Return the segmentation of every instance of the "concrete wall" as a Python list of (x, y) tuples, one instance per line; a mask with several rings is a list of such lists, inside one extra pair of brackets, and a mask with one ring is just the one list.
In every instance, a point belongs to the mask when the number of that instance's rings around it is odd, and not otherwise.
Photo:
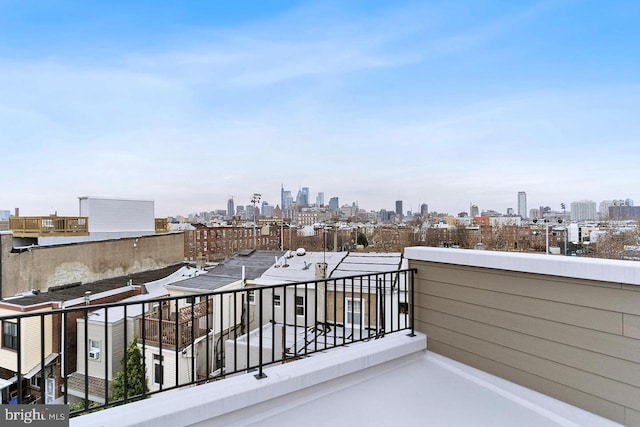
[(35, 247), (30, 250), (19, 253), (12, 253), (12, 234), (2, 233), (0, 237), (0, 275), (0, 297), (5, 298), (33, 289), (45, 290), (49, 287), (77, 282), (85, 283), (173, 265), (183, 260), (183, 233), (177, 233), (113, 240), (46, 247)]
[(415, 285), (416, 295), (416, 329), (428, 335), (428, 349), (629, 426), (640, 426), (640, 262), (618, 261), (556, 256), (430, 248), (407, 248), (405, 254), (410, 260), (410, 266), (418, 269)]

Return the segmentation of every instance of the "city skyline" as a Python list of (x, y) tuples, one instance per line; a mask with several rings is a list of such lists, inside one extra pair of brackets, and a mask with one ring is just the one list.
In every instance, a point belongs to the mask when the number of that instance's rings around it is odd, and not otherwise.
[(0, 210), (20, 208), (23, 215), (78, 214), (78, 196), (94, 196), (154, 200), (157, 217), (224, 208), (230, 194), (238, 205), (247, 205), (255, 191), (273, 206), (280, 203), (280, 184), (293, 192), (308, 185), (312, 202), (318, 192), (339, 197), (341, 205), (356, 202), (365, 210), (394, 209), (395, 200), (403, 200), (403, 209), (418, 212), (423, 202), (433, 211), (457, 214), (473, 205), (502, 212), (518, 207), (517, 191), (526, 191), (528, 210), (543, 205), (555, 209), (579, 200), (640, 199), (634, 177), (640, 152), (637, 112), (640, 102), (639, 5), (634, 2), (447, 2), (246, 2), (240, 4), (139, 2), (135, 7), (120, 1), (91, 5), (65, 0), (39, 3), (0, 3), (0, 114), (3, 168)]

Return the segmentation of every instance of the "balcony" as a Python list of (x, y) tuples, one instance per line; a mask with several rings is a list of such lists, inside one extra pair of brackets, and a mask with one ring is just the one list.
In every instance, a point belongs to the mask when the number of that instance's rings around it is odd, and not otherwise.
[[(124, 400), (147, 399), (85, 415), (86, 407), (74, 412), (72, 426), (109, 425), (215, 425), (250, 424), (289, 426), (303, 422), (329, 424), (495, 426), (523, 425), (530, 426), (640, 426), (640, 262), (541, 255), (421, 247), (405, 249), (409, 270), (202, 294), (199, 302), (182, 296), (109, 306), (108, 312), (127, 306), (131, 318), (153, 317), (153, 302), (180, 308), (204, 302), (206, 315), (200, 321), (204, 334), (185, 345), (153, 350), (150, 343), (140, 343), (149, 383), (161, 380), (141, 396), (127, 395)], [(121, 333), (118, 339), (128, 343), (136, 330)], [(18, 332), (26, 321), (27, 314), (17, 316)], [(110, 399), (105, 406), (123, 402)], [(187, 317), (197, 317), (192, 309)]]
[[(146, 345), (175, 350), (181, 350), (198, 338), (207, 334), (208, 329), (203, 326), (212, 315), (214, 303), (212, 297), (195, 304), (189, 304), (170, 313), (170, 305), (169, 301), (163, 301), (161, 309), (159, 303), (154, 303), (159, 305), (151, 311), (148, 316), (137, 318), (137, 329), (138, 343), (142, 346)], [(178, 300), (174, 300), (174, 306), (178, 304)]]
[(13, 231), (14, 237), (49, 237), (72, 236), (89, 236), (88, 225), (88, 217), (69, 217), (49, 216), (47, 217), (13, 217), (9, 218), (9, 230)]

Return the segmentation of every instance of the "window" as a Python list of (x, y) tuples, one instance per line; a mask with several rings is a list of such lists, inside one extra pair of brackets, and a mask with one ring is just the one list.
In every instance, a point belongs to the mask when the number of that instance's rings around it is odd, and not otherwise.
[(273, 302), (275, 307), (280, 307), (281, 305), (281, 297), (280, 295), (276, 295), (274, 294), (273, 298)]
[(249, 290), (247, 294), (247, 296), (249, 304), (251, 304), (255, 305), (255, 290)]
[(304, 297), (302, 296), (296, 296), (295, 301), (296, 299), (296, 315), (300, 316), (304, 316), (305, 312), (305, 306)]
[(9, 321), (3, 321), (2, 338), (2, 347), (14, 350), (18, 350), (18, 338), (17, 340), (18, 327), (17, 323), (7, 322)]
[(162, 385), (163, 383), (163, 356), (158, 355), (154, 354), (153, 356), (154, 362), (154, 370), (153, 381), (155, 384)]
[(346, 299), (345, 316), (345, 324), (357, 327), (361, 327), (363, 319), (362, 312), (362, 299)]

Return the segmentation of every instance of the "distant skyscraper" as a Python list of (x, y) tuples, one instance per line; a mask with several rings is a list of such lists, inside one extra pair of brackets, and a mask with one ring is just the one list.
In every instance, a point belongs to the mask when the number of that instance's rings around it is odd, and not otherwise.
[(420, 208), (421, 216), (428, 216), (428, 205), (426, 203), (422, 203)]
[(633, 206), (634, 204), (632, 199), (625, 199), (603, 200), (599, 205), (599, 212), (601, 217), (604, 218), (610, 217), (609, 216), (610, 207), (629, 206)]
[(526, 196), (526, 192), (522, 191), (518, 192), (518, 215), (522, 217), (523, 218), (527, 218), (527, 207)]
[(297, 195), (296, 200), (297, 204), (301, 207), (308, 207), (309, 205), (309, 188), (307, 187), (302, 187), (299, 191)]
[(284, 207), (285, 209), (290, 207), (293, 203), (293, 198), (291, 192), (292, 191), (285, 191), (284, 194)]
[(584, 200), (580, 201), (576, 201), (571, 203), (571, 220), (574, 221), (593, 220), (597, 219), (596, 208), (596, 202), (588, 200)]
[(228, 199), (227, 208), (227, 216), (231, 217), (234, 216), (235, 211), (234, 202), (233, 198), (232, 197)]
[(479, 207), (476, 205), (475, 204), (471, 204), (470, 209), (470, 217), (475, 217), (479, 216)]
[(324, 192), (319, 192), (316, 199), (316, 205), (319, 206), (323, 206), (324, 204)]
[(402, 200), (397, 200), (395, 203), (395, 212), (398, 216), (402, 217), (403, 213), (403, 204)]
[(339, 198), (337, 197), (331, 197), (329, 201), (329, 210), (332, 211), (337, 211), (339, 208)]
[(266, 201), (261, 203), (261, 213), (262, 217), (267, 218), (273, 218), (274, 216), (274, 207), (270, 205)]

